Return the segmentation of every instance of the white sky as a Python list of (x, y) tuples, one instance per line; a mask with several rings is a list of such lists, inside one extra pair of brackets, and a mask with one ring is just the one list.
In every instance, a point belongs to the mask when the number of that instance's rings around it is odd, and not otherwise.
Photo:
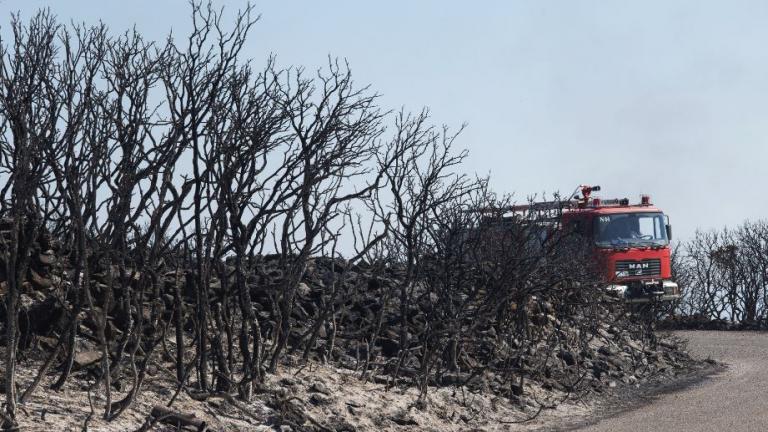
[[(696, 228), (720, 227), (768, 215), (768, 200), (760, 189), (767, 181), (768, 137), (768, 1), (645, 1), (627, 2), (544, 0), (483, 2), (433, 1), (303, 1), (254, 2), (263, 19), (254, 30), (244, 55), (261, 64), (269, 53), (277, 54), (280, 65), (303, 65), (312, 70), (325, 64), (328, 54), (348, 59), (358, 84), (368, 84), (383, 94), (382, 103), (390, 109), (431, 107), (434, 121), (455, 126), (470, 123), (459, 143), (471, 151), (467, 171), (491, 174), (494, 189), (521, 197), (543, 191), (571, 191), (579, 182), (603, 185), (602, 197), (637, 197), (646, 192), (670, 215), (678, 239), (690, 236)], [(117, 32), (134, 26), (149, 39), (161, 39), (172, 29), (180, 35), (189, 27), (189, 7), (185, 0), (124, 1), (90, 0), (0, 0), (1, 26), (5, 28), (13, 10), (29, 18), (38, 8), (48, 7), (64, 21), (104, 22)], [(216, 1), (233, 13), (244, 1)]]

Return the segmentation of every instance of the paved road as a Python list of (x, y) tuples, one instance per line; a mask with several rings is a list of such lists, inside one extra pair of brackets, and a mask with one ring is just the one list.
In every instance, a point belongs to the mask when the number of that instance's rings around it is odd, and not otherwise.
[(654, 402), (632, 411), (628, 411), (580, 430), (594, 432), (610, 431), (615, 432), (666, 432), (709, 432), (768, 431), (768, 333), (736, 332), (678, 332), (680, 336), (689, 339), (689, 352), (702, 358), (710, 357), (729, 364), (728, 370), (689, 388), (658, 397)]

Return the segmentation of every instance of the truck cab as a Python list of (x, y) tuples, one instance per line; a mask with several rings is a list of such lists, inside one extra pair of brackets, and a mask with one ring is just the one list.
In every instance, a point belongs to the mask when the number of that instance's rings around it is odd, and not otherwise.
[(652, 205), (648, 196), (643, 196), (639, 204), (630, 204), (628, 199), (604, 200), (590, 197), (592, 190), (599, 190), (599, 187), (581, 186), (583, 197), (577, 199), (578, 205), (563, 210), (562, 219), (562, 227), (586, 237), (594, 251), (595, 257), (607, 283), (606, 288), (612, 293), (630, 303), (647, 303), (653, 301), (671, 301), (681, 297), (678, 285), (672, 280), (670, 243), (671, 237), (671, 228), (667, 216), (658, 208)]

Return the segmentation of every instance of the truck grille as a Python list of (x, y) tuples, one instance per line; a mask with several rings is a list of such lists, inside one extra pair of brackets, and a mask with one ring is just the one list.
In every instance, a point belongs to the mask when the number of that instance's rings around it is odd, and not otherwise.
[(625, 260), (621, 261), (617, 261), (615, 267), (615, 273), (616, 277), (626, 277), (649, 276), (659, 276), (661, 273), (661, 263), (660, 259), (646, 259), (648, 260), (636, 261)]

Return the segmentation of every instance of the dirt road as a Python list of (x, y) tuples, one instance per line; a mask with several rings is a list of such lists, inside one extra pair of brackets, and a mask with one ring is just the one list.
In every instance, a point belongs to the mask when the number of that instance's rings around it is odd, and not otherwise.
[(659, 396), (652, 402), (637, 409), (624, 412), (579, 430), (594, 432), (610, 431), (615, 432), (663, 432), (667, 431), (682, 432), (690, 431), (701, 432), (709, 431), (716, 432), (768, 431), (768, 360), (768, 333), (740, 332), (678, 332), (680, 336), (689, 339), (689, 352), (701, 358), (710, 357), (728, 364), (728, 369), (698, 384), (679, 391)]

